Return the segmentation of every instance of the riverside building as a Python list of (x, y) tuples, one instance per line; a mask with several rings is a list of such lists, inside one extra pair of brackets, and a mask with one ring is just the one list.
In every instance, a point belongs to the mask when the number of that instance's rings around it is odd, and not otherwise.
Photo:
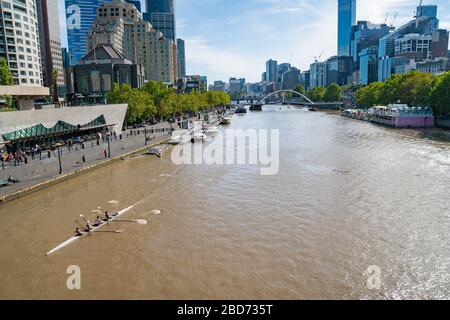
[(5, 58), (17, 84), (23, 86), (43, 86), (42, 76), (40, 44), (38, 22), (36, 4), (36, 0), (2, 0), (0, 10), (0, 57)]
[(110, 3), (105, 3), (97, 9), (97, 15), (87, 35), (87, 50), (91, 51), (99, 45), (106, 44), (113, 46), (127, 58), (136, 64), (141, 64), (144, 66), (146, 79), (159, 81), (167, 83), (174, 83), (178, 77), (177, 56), (177, 51), (175, 43), (169, 38), (164, 37), (162, 33), (154, 29), (148, 21), (143, 20), (140, 13), (135, 6), (122, 0), (114, 0)]

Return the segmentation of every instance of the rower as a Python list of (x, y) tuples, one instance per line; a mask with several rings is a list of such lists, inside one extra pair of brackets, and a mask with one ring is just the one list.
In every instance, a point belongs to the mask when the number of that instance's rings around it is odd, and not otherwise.
[(108, 211), (105, 211), (105, 217), (104, 221), (109, 221), (111, 218), (108, 213)]
[(97, 227), (101, 225), (102, 223), (102, 222), (99, 216), (96, 217), (98, 218), (96, 218), (94, 226)]
[(85, 232), (91, 232), (92, 228), (92, 227), (89, 221), (87, 221), (86, 229)]
[(78, 237), (79, 237), (83, 235), (80, 231), (78, 227), (77, 227), (75, 231), (75, 236)]

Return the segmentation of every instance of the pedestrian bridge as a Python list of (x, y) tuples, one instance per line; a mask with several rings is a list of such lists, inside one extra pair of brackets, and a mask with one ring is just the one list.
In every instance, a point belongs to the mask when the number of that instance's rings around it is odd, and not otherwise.
[(315, 102), (314, 102), (304, 95), (296, 91), (292, 90), (278, 90), (272, 93), (271, 93), (260, 100), (260, 104), (265, 104), (266, 100), (275, 95), (281, 93), (292, 93), (298, 96), (299, 96), (308, 102), (308, 104), (315, 104)]

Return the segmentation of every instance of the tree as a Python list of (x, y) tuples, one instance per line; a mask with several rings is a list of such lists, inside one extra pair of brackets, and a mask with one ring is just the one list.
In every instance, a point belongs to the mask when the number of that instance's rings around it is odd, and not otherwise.
[(380, 82), (375, 82), (363, 87), (359, 88), (356, 93), (356, 103), (360, 106), (368, 108), (376, 105), (381, 103), (381, 99), (384, 92), (384, 83)]
[(58, 89), (58, 83), (57, 83), (59, 76), (59, 74), (58, 70), (54, 69), (52, 72), (52, 78), (53, 96), (53, 101), (54, 103), (59, 102)]
[(434, 112), (438, 115), (446, 116), (450, 116), (450, 71), (443, 75), (438, 78), (435, 82), (435, 86), (432, 90), (430, 99)]
[(2, 58), (0, 58), (0, 85), (8, 86), (13, 85), (15, 84), (14, 79), (10, 70), (7, 63), (6, 59)]
[(298, 86), (293, 90), (301, 94), (305, 95), (306, 93), (305, 89), (303, 85), (300, 85)]
[(318, 102), (322, 101), (326, 91), (326, 88), (322, 86), (318, 86), (320, 87), (315, 87), (307, 92), (306, 96), (311, 100), (314, 102)]
[(325, 92), (323, 96), (323, 101), (327, 102), (331, 102), (340, 101), (340, 100), (342, 96), (342, 90), (340, 86), (335, 83), (332, 83), (327, 87)]
[(217, 106), (230, 104), (230, 96), (224, 92), (200, 92), (194, 91), (188, 94), (176, 94), (174, 90), (168, 88), (161, 82), (151, 81), (143, 87), (139, 89), (133, 88), (129, 85), (124, 85), (120, 86), (115, 82), (111, 91), (107, 93), (107, 100), (108, 104), (129, 103), (126, 118), (126, 123), (135, 123), (156, 116), (164, 118), (185, 113), (191, 113)]

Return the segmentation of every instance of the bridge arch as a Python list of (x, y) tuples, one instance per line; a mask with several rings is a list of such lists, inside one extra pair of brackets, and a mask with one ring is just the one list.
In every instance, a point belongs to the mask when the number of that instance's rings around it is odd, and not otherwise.
[(265, 99), (266, 100), (271, 97), (275, 95), (276, 94), (283, 92), (289, 92), (297, 95), (301, 97), (307, 101), (312, 104), (315, 104), (315, 102), (314, 102), (304, 95), (296, 91), (292, 90), (278, 90), (268, 95), (262, 99), (261, 98), (260, 103), (265, 103)]

